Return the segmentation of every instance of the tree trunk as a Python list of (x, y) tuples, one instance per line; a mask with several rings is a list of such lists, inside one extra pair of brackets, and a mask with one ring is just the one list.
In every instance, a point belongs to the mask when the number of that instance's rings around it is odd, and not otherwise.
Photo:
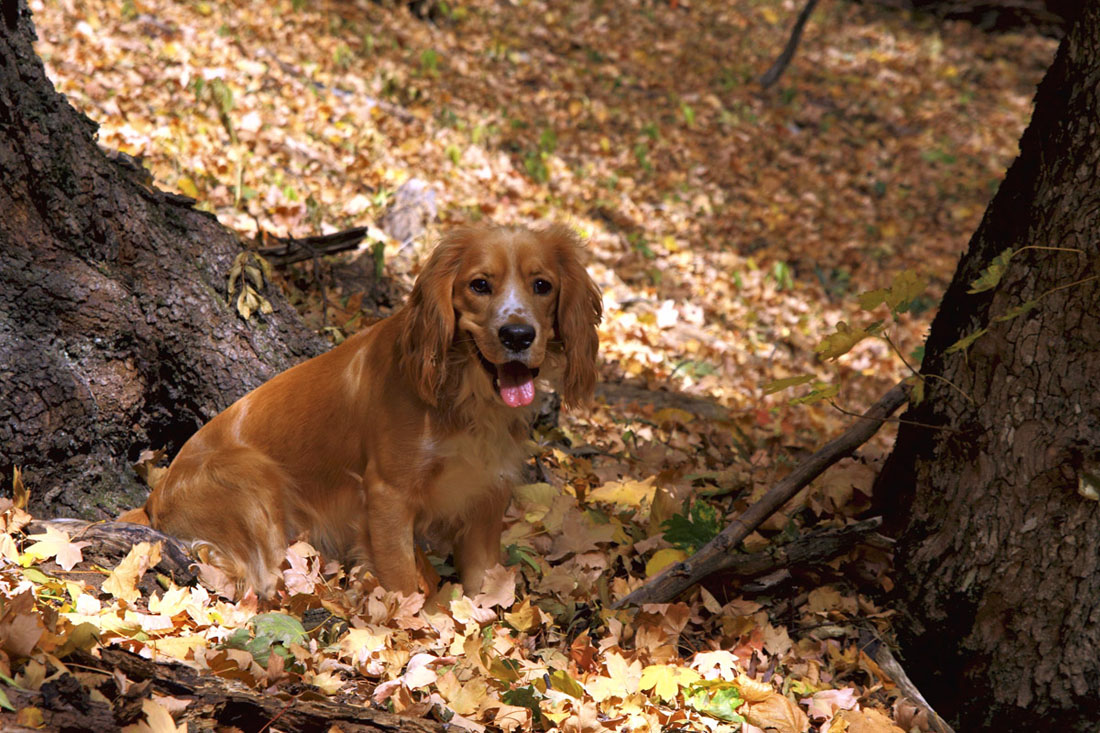
[[(922, 371), (928, 376), (925, 399), (905, 417), (940, 429), (903, 424), (876, 493), (891, 495), (904, 528), (897, 552), (899, 629), (905, 664), (932, 704), (962, 729), (1094, 731), (1100, 714), (1100, 551), (1100, 503), (1077, 493), (1083, 476), (1100, 474), (1100, 285), (1100, 131), (1100, 3), (1087, 3), (1082, 16), (1070, 30), (1037, 93), (1033, 118), (1020, 143), (1021, 150), (964, 255), (931, 330)], [(998, 287), (968, 295), (970, 283), (1003, 251), (1027, 246), (1074, 248), (1080, 252), (1030, 248), (1013, 256)], [(951, 344), (983, 327), (989, 330), (966, 350), (947, 353)], [(1009, 310), (1031, 302), (1035, 309), (1013, 318)]]
[(1006, 31), (1035, 30), (1048, 36), (1061, 37), (1080, 13), (1081, 0), (872, 0), (878, 4), (911, 10), (923, 11), (947, 20), (965, 20), (987, 31)]
[(200, 425), (252, 387), (324, 347), (277, 293), (267, 293), (275, 314), (244, 321), (226, 301), (226, 275), (241, 246), (212, 216), (192, 209), (191, 200), (158, 191), (120, 161), (109, 158), (95, 144), (96, 125), (73, 109), (52, 87), (33, 48), (34, 31), (27, 7), (17, 0), (0, 0), (0, 267), (0, 480), (7, 485), (14, 465), (22, 467), (36, 513), (102, 518), (141, 502), (145, 490), (129, 465), (145, 447), (177, 448)]

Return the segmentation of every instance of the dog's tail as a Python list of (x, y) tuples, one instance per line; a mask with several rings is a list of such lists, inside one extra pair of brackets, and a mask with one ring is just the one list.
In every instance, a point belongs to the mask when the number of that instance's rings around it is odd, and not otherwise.
[(143, 506), (130, 510), (120, 515), (116, 521), (123, 522), (128, 522), (147, 526), (151, 526), (151, 520), (144, 505)]

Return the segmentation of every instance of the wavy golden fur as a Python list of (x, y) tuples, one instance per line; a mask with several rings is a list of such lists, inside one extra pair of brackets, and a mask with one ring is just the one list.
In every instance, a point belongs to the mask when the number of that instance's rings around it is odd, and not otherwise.
[(568, 405), (580, 405), (592, 396), (596, 378), (597, 329), (602, 309), (600, 293), (580, 263), (580, 243), (569, 228), (553, 224), (543, 230), (462, 228), (447, 235), (430, 255), (404, 308), (324, 354), (291, 368), (238, 400), (187, 441), (145, 504), (120, 519), (145, 523), (191, 542), (243, 589), (250, 587), (265, 597), (274, 593), (287, 543), (302, 534), (327, 555), (363, 562), (388, 589), (411, 593), (426, 585), (416, 566), (415, 536), (425, 534), (453, 541), (456, 565), (467, 593), (477, 591), (487, 570), (499, 561), (502, 516), (525, 457), (523, 446), (537, 402), (536, 389), (555, 384)]

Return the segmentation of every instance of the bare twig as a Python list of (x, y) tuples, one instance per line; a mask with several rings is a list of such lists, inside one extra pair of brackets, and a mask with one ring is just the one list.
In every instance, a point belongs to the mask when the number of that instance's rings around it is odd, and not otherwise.
[(781, 76), (792, 59), (795, 53), (805, 26), (818, 0), (808, 0), (799, 14), (793, 27), (789, 38), (785, 47), (772, 65), (758, 80), (764, 89), (770, 88)]
[(737, 556), (731, 552), (738, 544), (799, 491), (830, 466), (851, 453), (875, 434), (886, 419), (907, 400), (908, 388), (903, 382), (894, 387), (863, 415), (860, 421), (845, 433), (827, 444), (800, 464), (792, 473), (776, 484), (759, 500), (733, 521), (716, 537), (691, 557), (672, 566), (617, 602), (615, 607), (668, 601), (707, 576), (731, 566)]

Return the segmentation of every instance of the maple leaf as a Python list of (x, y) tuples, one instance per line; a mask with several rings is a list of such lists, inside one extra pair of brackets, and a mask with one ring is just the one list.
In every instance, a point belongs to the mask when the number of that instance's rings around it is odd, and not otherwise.
[(387, 647), (391, 634), (386, 628), (377, 625), (369, 624), (364, 628), (357, 628), (349, 629), (340, 639), (338, 646), (341, 653), (350, 658), (355, 662), (360, 664), (364, 663), (370, 655)]
[(721, 519), (717, 510), (711, 505), (702, 501), (695, 501), (687, 514), (676, 514), (662, 524), (665, 540), (677, 548), (693, 554), (713, 539), (722, 529)]
[(498, 564), (486, 571), (481, 592), (473, 599), (475, 604), (480, 607), (487, 608), (498, 606), (505, 609), (510, 607), (515, 603), (516, 568), (507, 568)]
[[(843, 710), (838, 713), (833, 722), (837, 730), (845, 730), (851, 733), (905, 733), (903, 729), (893, 723), (887, 715), (876, 709), (868, 709), (863, 711), (853, 710)], [(834, 729), (830, 725), (830, 730)]]
[(834, 333), (828, 335), (822, 339), (813, 350), (823, 359), (834, 360), (847, 353), (855, 346), (863, 340), (877, 334), (881, 329), (881, 322), (875, 322), (862, 329), (854, 329), (844, 321), (840, 321), (836, 324)]
[(609, 481), (589, 492), (586, 498), (590, 501), (597, 501), (610, 503), (633, 508), (652, 503), (655, 487), (656, 476), (651, 476), (641, 481), (626, 479), (619, 481)]
[(474, 677), (465, 683), (461, 683), (453, 671), (448, 671), (436, 680), (436, 688), (450, 709), (463, 716), (470, 715), (478, 710), (488, 691), (488, 686), (484, 678)]
[(27, 539), (36, 540), (34, 545), (26, 548), (19, 563), (26, 567), (36, 560), (41, 560), (53, 557), (62, 570), (69, 571), (82, 560), (82, 548), (92, 543), (85, 541), (72, 542), (67, 532), (47, 525), (45, 533), (29, 535)]
[(744, 716), (748, 722), (761, 728), (778, 733), (803, 733), (809, 729), (809, 720), (806, 714), (796, 705), (783, 695), (773, 692), (769, 697), (762, 701), (748, 704), (744, 709)]
[(131, 602), (141, 596), (136, 587), (137, 583), (146, 570), (160, 562), (161, 542), (154, 543), (142, 542), (132, 546), (129, 552), (109, 575), (102, 585), (102, 590), (117, 598)]
[(19, 658), (30, 656), (41, 638), (45, 630), (36, 611), (33, 591), (27, 590), (7, 599), (0, 620), (0, 650), (13, 657)]
[(599, 524), (590, 518), (588, 514), (574, 509), (566, 513), (563, 518), (560, 534), (554, 538), (553, 545), (550, 552), (546, 557), (550, 560), (558, 560), (569, 554), (579, 554), (596, 549), (600, 543), (605, 543), (613, 541), (616, 531), (615, 523)]
[(851, 688), (818, 691), (811, 696), (800, 701), (808, 707), (807, 712), (810, 718), (817, 720), (830, 719), (840, 710), (848, 710), (855, 709), (858, 704), (856, 691)]
[(723, 650), (716, 650), (696, 653), (692, 659), (691, 666), (706, 678), (730, 679), (733, 675), (738, 657), (729, 651)]
[(646, 563), (645, 572), (647, 578), (655, 576), (667, 567), (688, 557), (688, 553), (681, 549), (673, 548), (663, 548), (655, 553)]
[(527, 632), (531, 631), (544, 622), (544, 616), (542, 611), (536, 606), (532, 605), (530, 598), (524, 598), (520, 605), (510, 612), (506, 612), (503, 616), (504, 621), (510, 626), (518, 631)]
[(647, 690), (652, 689), (663, 701), (668, 702), (676, 698), (681, 687), (689, 685), (702, 679), (698, 673), (691, 669), (674, 665), (660, 664), (647, 666), (642, 672), (639, 684), (640, 690)]
[(995, 288), (1000, 282), (1012, 257), (1016, 254), (1016, 250), (1009, 248), (996, 255), (985, 269), (981, 272), (980, 276), (971, 283), (971, 287), (967, 292), (972, 295)]
[(122, 728), (124, 733), (186, 733), (188, 727), (186, 722), (177, 727), (168, 709), (158, 701), (151, 699), (143, 699), (142, 704), (142, 711), (146, 720)]

